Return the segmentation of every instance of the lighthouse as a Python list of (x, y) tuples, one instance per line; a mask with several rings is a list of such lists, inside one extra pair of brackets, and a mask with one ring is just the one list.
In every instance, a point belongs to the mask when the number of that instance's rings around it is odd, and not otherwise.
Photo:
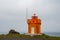
[(36, 35), (41, 34), (41, 19), (38, 18), (38, 15), (37, 17), (35, 13), (31, 18), (32, 19), (27, 19), (28, 29), (28, 34), (31, 35), (31, 34)]

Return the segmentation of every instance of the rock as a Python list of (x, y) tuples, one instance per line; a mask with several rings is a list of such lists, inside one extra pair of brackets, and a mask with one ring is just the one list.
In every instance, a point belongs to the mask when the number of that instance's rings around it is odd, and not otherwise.
[(9, 31), (9, 34), (20, 34), (20, 33), (12, 29)]

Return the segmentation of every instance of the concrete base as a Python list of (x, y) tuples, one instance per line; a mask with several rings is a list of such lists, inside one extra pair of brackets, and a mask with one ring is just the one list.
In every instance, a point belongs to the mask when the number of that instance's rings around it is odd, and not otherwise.
[(29, 34), (27, 33), (26, 35), (34, 36), (35, 35), (43, 35), (41, 33), (39, 34)]

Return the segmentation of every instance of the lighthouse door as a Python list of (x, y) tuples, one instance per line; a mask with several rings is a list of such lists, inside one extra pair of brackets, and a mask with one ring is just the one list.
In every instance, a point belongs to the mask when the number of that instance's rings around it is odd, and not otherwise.
[(34, 27), (32, 27), (31, 30), (31, 34), (34, 34)]

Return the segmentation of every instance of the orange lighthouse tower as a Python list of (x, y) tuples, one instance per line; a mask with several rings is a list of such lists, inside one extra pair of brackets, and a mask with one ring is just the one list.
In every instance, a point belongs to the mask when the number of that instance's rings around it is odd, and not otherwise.
[(38, 15), (37, 17), (35, 13), (30, 20), (29, 18), (27, 21), (28, 25), (28, 34), (31, 34), (36, 35), (41, 34), (41, 21), (42, 20), (38, 19)]

